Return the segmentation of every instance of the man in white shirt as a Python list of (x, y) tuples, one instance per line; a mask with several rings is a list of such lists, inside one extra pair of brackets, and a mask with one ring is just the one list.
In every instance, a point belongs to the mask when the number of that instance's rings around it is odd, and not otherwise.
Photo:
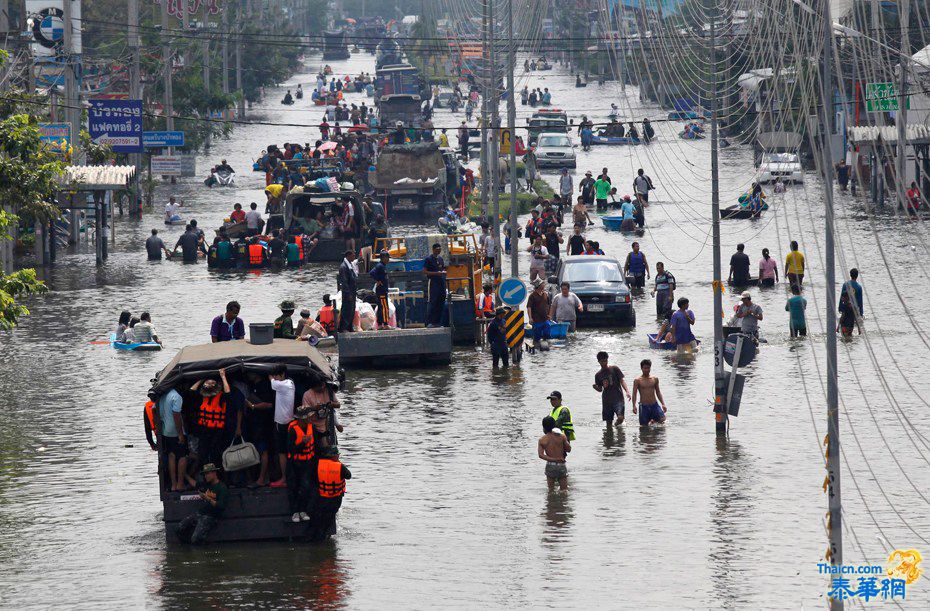
[(154, 342), (160, 345), (162, 343), (158, 338), (154, 327), (151, 322), (151, 318), (149, 312), (143, 312), (140, 316), (140, 321), (133, 327), (133, 331), (135, 342), (140, 343), (145, 343)]
[(573, 183), (571, 175), (570, 176), (567, 168), (563, 168), (559, 181), (559, 192), (562, 199), (570, 202), (573, 191)]
[(174, 196), (170, 196), (169, 202), (165, 207), (165, 220), (167, 221), (180, 220), (179, 210), (181, 205), (177, 203)]
[(546, 273), (545, 269), (549, 254), (547, 248), (543, 245), (541, 236), (536, 236), (531, 246), (527, 249), (530, 253), (531, 258), (530, 269), (530, 278), (531, 282), (537, 279), (544, 281), (546, 280)]
[(248, 235), (257, 235), (260, 231), (263, 219), (261, 214), (257, 209), (257, 203), (251, 202), (250, 209), (245, 218), (247, 226), (247, 231)]
[(570, 291), (570, 284), (567, 282), (561, 282), (561, 292), (553, 298), (550, 308), (550, 318), (558, 323), (569, 322), (569, 330), (573, 332), (575, 329), (577, 317), (577, 313), (583, 310), (582, 302), (578, 296)]
[(648, 203), (648, 195), (649, 191), (654, 189), (654, 187), (650, 177), (644, 174), (644, 170), (640, 167), (633, 182), (634, 191), (639, 202), (642, 204)]
[(295, 386), (293, 381), (287, 378), (287, 369), (285, 364), (279, 364), (269, 375), (270, 384), (275, 393), (274, 412), (274, 430), (275, 450), (278, 456), (281, 473), (281, 478), (269, 485), (273, 487), (282, 487), (286, 486), (285, 474), (286, 470), (286, 453), (288, 427), (294, 417)]

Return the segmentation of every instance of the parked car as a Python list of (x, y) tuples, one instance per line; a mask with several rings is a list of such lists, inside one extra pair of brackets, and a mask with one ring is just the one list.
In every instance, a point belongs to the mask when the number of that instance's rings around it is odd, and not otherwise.
[(537, 167), (561, 167), (576, 168), (576, 157), (573, 143), (568, 135), (563, 133), (551, 133), (547, 132), (539, 135), (536, 146)]
[(759, 177), (758, 182), (772, 182), (779, 178), (786, 182), (803, 182), (804, 179), (802, 166), (798, 155), (794, 153), (763, 153), (759, 169)]
[(636, 316), (632, 303), (630, 290), (626, 284), (620, 262), (615, 258), (606, 256), (577, 255), (560, 258), (556, 275), (548, 278), (552, 296), (559, 292), (562, 281), (569, 282), (571, 291), (579, 297), (583, 306), (583, 311), (578, 313), (577, 322), (578, 327), (599, 325), (616, 326), (636, 326)]

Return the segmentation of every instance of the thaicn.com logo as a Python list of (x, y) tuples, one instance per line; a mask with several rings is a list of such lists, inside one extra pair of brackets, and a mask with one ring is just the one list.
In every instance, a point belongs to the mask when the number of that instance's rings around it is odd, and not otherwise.
[(920, 566), (922, 555), (915, 549), (898, 550), (891, 552), (885, 566), (861, 564), (843, 565), (834, 565), (826, 563), (818, 563), (818, 571), (822, 574), (831, 576), (827, 594), (830, 599), (844, 600), (857, 599), (863, 602), (886, 601), (906, 601), (908, 586), (916, 582), (924, 571)]

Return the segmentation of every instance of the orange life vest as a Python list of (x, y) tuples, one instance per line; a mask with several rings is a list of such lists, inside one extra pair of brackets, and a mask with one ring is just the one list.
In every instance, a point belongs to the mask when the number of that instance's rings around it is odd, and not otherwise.
[(493, 295), (487, 295), (483, 294), (479, 296), (479, 300), (476, 309), (476, 314), (481, 315), (487, 313), (494, 314), (494, 300)]
[(263, 258), (264, 250), (261, 244), (250, 244), (248, 248), (249, 257), (249, 261), (250, 265), (261, 265), (263, 262)]
[(335, 331), (335, 315), (333, 306), (323, 306), (319, 312), (319, 322), (329, 334)]
[(155, 429), (154, 406), (155, 405), (151, 400), (145, 403), (144, 410), (146, 419), (152, 431), (156, 430)]
[(199, 411), (198, 422), (199, 426), (209, 429), (220, 429), (225, 426), (226, 418), (226, 403), (222, 393), (209, 397), (203, 397)]
[[(295, 451), (287, 450), (287, 459), (295, 461), (311, 461), (314, 457), (314, 437), (313, 426), (308, 424), (305, 432), (296, 420), (289, 423), (289, 436), (290, 430), (294, 430), (296, 438), (295, 442), (299, 449)], [(304, 447), (299, 447), (307, 437), (310, 443)]]
[(304, 262), (304, 242), (302, 236), (297, 236), (295, 242), (298, 247), (299, 257), (299, 261)]
[(341, 474), (342, 470), (342, 464), (337, 460), (321, 458), (319, 461), (318, 470), (319, 494), (321, 498), (336, 498), (345, 494), (346, 488), (346, 483)]

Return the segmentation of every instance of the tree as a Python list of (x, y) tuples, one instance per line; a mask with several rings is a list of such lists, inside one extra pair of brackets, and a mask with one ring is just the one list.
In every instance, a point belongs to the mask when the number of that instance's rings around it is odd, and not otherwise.
[[(29, 310), (18, 300), (32, 294), (44, 293), (48, 290), (45, 284), (37, 279), (35, 269), (24, 269), (8, 274), (0, 273), (0, 330), (7, 331), (12, 329), (16, 324), (19, 318), (29, 314)], [(0, 240), (6, 240), (11, 239), (7, 229), (16, 221), (16, 216), (0, 209)]]

